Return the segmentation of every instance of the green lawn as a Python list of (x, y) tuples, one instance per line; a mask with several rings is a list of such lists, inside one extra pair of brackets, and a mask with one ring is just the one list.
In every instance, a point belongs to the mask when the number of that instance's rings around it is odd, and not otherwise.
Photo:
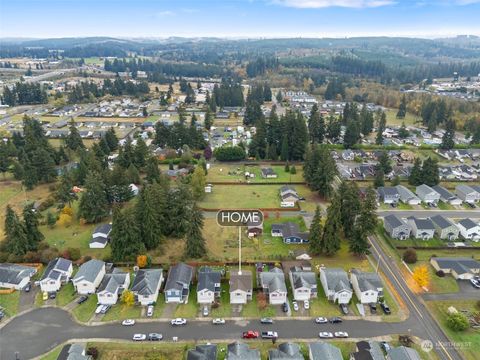
[[(208, 170), (207, 178), (207, 182), (228, 182), (237, 183), (241, 182), (243, 183), (247, 182), (245, 175), (246, 171), (255, 175), (253, 178), (249, 178), (248, 183), (256, 183), (273, 182), (277, 183), (304, 182), (302, 165), (299, 164), (295, 165), (296, 174), (291, 174), (291, 172), (286, 172), (283, 165), (235, 165), (223, 163), (215, 164)], [(272, 178), (266, 179), (261, 176), (261, 168), (272, 168), (277, 175), (277, 178)]]
[(397, 126), (401, 126), (402, 122), (404, 122), (406, 126), (416, 124), (414, 123), (420, 120), (420, 118), (410, 113), (407, 113), (404, 119), (397, 119), (396, 116), (398, 109), (388, 109), (386, 110), (387, 120), (387, 125)]
[[(257, 318), (266, 317), (273, 317), (276, 315), (276, 311), (274, 307), (268, 304), (265, 309), (259, 309), (257, 301), (257, 293), (253, 292), (253, 297), (251, 301), (247, 302), (247, 304), (242, 306), (242, 310), (241, 315), (243, 317)], [(267, 301), (268, 303), (268, 298)]]
[[(74, 308), (72, 312), (76, 319), (81, 322), (88, 322), (91, 318), (92, 317), (97, 306), (97, 296), (95, 295), (90, 295), (87, 300), (83, 303)], [(110, 311), (112, 310), (111, 308)]]
[(59, 345), (53, 350), (46, 355), (45, 354), (42, 358), (41, 356), (41, 360), (57, 360), (58, 357), (64, 345)]
[(194, 284), (190, 289), (188, 300), (187, 304), (178, 304), (174, 314), (175, 317), (188, 318), (196, 318), (198, 314), (199, 306), (197, 303), (197, 298), (196, 287)]
[(0, 294), (0, 308), (3, 308), (7, 316), (11, 317), (17, 314), (18, 310), (19, 301), (20, 295), (20, 291), (14, 291), (13, 293), (7, 294)]
[(456, 301), (430, 301), (426, 303), (428, 307), (442, 327), (449, 339), (459, 345), (459, 350), (464, 356), (466, 360), (473, 360), (478, 359), (478, 351), (480, 348), (480, 330), (469, 329), (462, 332), (455, 332), (447, 326), (446, 321), (447, 310), (451, 305), (459, 311), (465, 310), (471, 312), (478, 311), (480, 310), (476, 305), (477, 301), (473, 300), (458, 300)]
[(215, 308), (212, 307), (211, 312), (211, 317), (216, 318), (222, 318), (231, 316), (231, 308), (229, 292), (229, 285), (227, 281), (225, 281), (221, 283), (221, 295), (219, 303), (220, 303), (219, 307)]
[(158, 296), (157, 302), (155, 303), (154, 308), (153, 318), (158, 318), (162, 317), (164, 309), (166, 304), (164, 300), (164, 294), (162, 293), (161, 292)]
[(56, 302), (57, 306), (61, 306), (62, 307), (68, 304), (74, 300), (76, 296), (76, 293), (73, 285), (70, 281), (68, 283), (62, 286), (59, 292), (57, 292), (56, 298)]
[(6, 205), (9, 201), (13, 197), (21, 192), (21, 184), (19, 183), (4, 182), (0, 181), (0, 207)]
[(136, 305), (128, 306), (124, 304), (116, 304), (108, 311), (102, 319), (102, 321), (108, 321), (119, 320), (119, 321), (127, 319), (135, 319), (141, 317), (141, 313), (142, 307)]

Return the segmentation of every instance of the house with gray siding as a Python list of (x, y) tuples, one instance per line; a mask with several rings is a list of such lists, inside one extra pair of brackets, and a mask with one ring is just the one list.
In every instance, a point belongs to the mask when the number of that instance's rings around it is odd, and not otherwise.
[(452, 221), (441, 215), (435, 215), (430, 218), (432, 221), (435, 228), (435, 232), (440, 239), (451, 241), (456, 240), (459, 236), (459, 228)]
[(421, 200), (425, 203), (430, 204), (436, 204), (439, 202), (440, 198), (440, 194), (438, 193), (430, 187), (427, 185), (423, 184), (416, 187), (416, 193)]
[(391, 214), (384, 217), (384, 228), (391, 238), (401, 240), (405, 240), (409, 238), (411, 233), (411, 229), (410, 225), (401, 218), (394, 214)]
[(406, 187), (402, 185), (398, 185), (395, 187), (399, 195), (400, 201), (405, 204), (412, 205), (418, 205), (422, 202), (421, 201), (411, 190)]
[(377, 190), (379, 196), (380, 202), (384, 203), (385, 204), (396, 204), (399, 202), (400, 196), (396, 188), (394, 187), (379, 187)]
[(432, 187), (433, 190), (440, 194), (440, 200), (445, 203), (447, 203), (454, 206), (458, 206), (462, 204), (462, 200), (460, 199), (451, 192), (444, 187), (439, 185), (436, 185)]
[(168, 276), (164, 291), (165, 295), (165, 302), (168, 303), (172, 302), (177, 303), (188, 303), (188, 299), (190, 290), (190, 285), (192, 280), (193, 274), (193, 267), (183, 263), (179, 263), (169, 268)]
[(337, 302), (340, 304), (347, 304), (350, 302), (353, 292), (346, 271), (340, 268), (324, 268), (324, 267), (320, 269), (320, 278), (324, 292), (326, 296), (329, 301)]
[(428, 240), (433, 238), (435, 233), (435, 228), (433, 222), (428, 218), (422, 218), (410, 217), (406, 219), (412, 230), (412, 236), (417, 239)]
[(467, 185), (462, 184), (456, 186), (456, 195), (464, 202), (471, 203), (475, 203), (479, 201), (480, 197), (480, 193), (478, 192), (474, 189)]

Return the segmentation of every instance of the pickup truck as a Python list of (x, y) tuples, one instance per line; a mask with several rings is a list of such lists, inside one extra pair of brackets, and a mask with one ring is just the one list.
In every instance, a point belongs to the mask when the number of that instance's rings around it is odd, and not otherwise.
[(259, 332), (257, 331), (247, 331), (242, 333), (242, 338), (247, 339), (255, 339), (259, 337)]
[(278, 338), (278, 333), (275, 331), (266, 331), (261, 333), (261, 337), (264, 339), (269, 339)]

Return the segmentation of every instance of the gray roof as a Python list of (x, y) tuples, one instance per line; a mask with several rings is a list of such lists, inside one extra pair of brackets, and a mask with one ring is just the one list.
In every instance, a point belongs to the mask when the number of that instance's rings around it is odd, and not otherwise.
[(208, 267), (203, 267), (199, 269), (198, 276), (198, 280), (197, 291), (207, 289), (211, 291), (215, 291), (215, 284), (219, 284), (221, 281), (221, 272), (216, 270), (214, 270)]
[(134, 293), (145, 296), (151, 295), (156, 293), (160, 282), (162, 278), (163, 269), (140, 269), (136, 273), (131, 289)]
[(323, 268), (322, 270), (325, 274), (327, 279), (327, 283), (328, 289), (337, 292), (344, 290), (346, 290), (351, 292), (351, 288), (349, 280), (347, 274), (344, 269), (336, 268)]
[(285, 185), (280, 188), (280, 194), (282, 195), (286, 193), (292, 193), (297, 194), (297, 192), (294, 187), (287, 185)]
[(94, 231), (93, 233), (101, 233), (107, 235), (111, 232), (112, 228), (112, 225), (110, 224), (102, 224), (98, 226), (97, 226)]
[(54, 259), (49, 262), (45, 271), (41, 279), (42, 280), (47, 279), (45, 278), (55, 279), (55, 280), (59, 278), (62, 274), (62, 272), (67, 272), (69, 268), (72, 264), (73, 263), (69, 260), (62, 258), (58, 258)]
[(268, 288), (270, 292), (279, 291), (284, 292), (288, 292), (285, 283), (285, 277), (283, 271), (275, 267), (269, 271), (260, 273), (260, 282), (263, 286)]
[(226, 360), (261, 360), (260, 351), (257, 349), (250, 349), (248, 345), (237, 341), (233, 343), (227, 345), (227, 351)]
[(105, 263), (102, 260), (93, 259), (88, 261), (81, 265), (78, 271), (72, 280), (74, 283), (83, 280), (93, 283), (102, 269), (105, 267)]
[(293, 222), (284, 222), (286, 223), (272, 224), (272, 231), (279, 231), (282, 233), (282, 237), (285, 238), (292, 237), (298, 237), (304, 239), (308, 239), (309, 234), (307, 233), (300, 232), (298, 224)]
[(113, 273), (107, 274), (104, 277), (98, 288), (97, 293), (104, 291), (112, 293), (116, 293), (120, 287), (125, 284), (126, 278), (130, 276), (129, 273), (124, 272), (114, 269)]
[(467, 194), (476, 193), (477, 191), (471, 187), (467, 185), (461, 184), (456, 186), (456, 191), (460, 191), (465, 194)]
[(401, 218), (394, 214), (391, 214), (384, 217), (384, 222), (388, 223), (389, 224), (391, 228), (395, 228), (406, 225), (406, 224)]
[(271, 175), (276, 175), (275, 171), (271, 168), (270, 167), (266, 168), (261, 168), (261, 171), (264, 176)]
[(195, 349), (192, 349), (188, 351), (187, 356), (187, 360), (216, 360), (217, 358), (217, 345), (211, 344), (205, 344), (203, 345), (197, 345)]
[(82, 355), (82, 354), (85, 350), (85, 346), (82, 344), (75, 343), (73, 344), (68, 344), (64, 346), (56, 359), (59, 360), (87, 360), (91, 358), (90, 356), (86, 355)]
[(450, 220), (441, 215), (435, 215), (430, 218), (432, 222), (442, 229), (443, 229), (447, 228), (451, 226), (455, 226), (455, 224)]
[(310, 288), (317, 285), (316, 276), (314, 272), (308, 271), (299, 271), (294, 267), (290, 269), (292, 276), (293, 285), (295, 289), (296, 289), (304, 287)]
[(408, 347), (402, 346), (398, 346), (400, 347), (393, 348), (388, 351), (388, 355), (390, 359), (391, 360), (421, 360), (420, 356), (416, 350)]
[(340, 349), (328, 343), (324, 342), (315, 342), (309, 344), (309, 348), (311, 356), (310, 355), (310, 360), (344, 360)]
[(8, 263), (2, 263), (0, 266), (0, 282), (5, 283), (18, 285), (26, 277), (30, 278), (37, 272), (35, 268), (26, 266)]
[(439, 185), (436, 185), (431, 188), (434, 190), (438, 193), (439, 193), (442, 199), (448, 200), (456, 198), (456, 196), (451, 192), (444, 187)]
[(416, 193), (419, 195), (425, 195), (436, 194), (435, 190), (434, 190), (430, 187), (427, 185), (423, 184), (416, 187)]
[(467, 230), (478, 226), (479, 225), (472, 220), (468, 218), (466, 218), (459, 221), (458, 224), (460, 224), (467, 229)]
[(189, 286), (191, 282), (193, 274), (193, 267), (183, 263), (179, 263), (169, 268), (168, 278), (166, 283), (165, 290), (175, 289), (180, 290), (184, 288), (184, 286)]
[(412, 217), (407, 218), (411, 221), (413, 221), (418, 230), (435, 230), (435, 228), (432, 221), (428, 218), (422, 218)]
[(458, 257), (460, 258), (450, 257), (440, 257), (432, 259), (436, 261), (440, 269), (450, 269), (454, 270), (458, 274), (462, 274), (469, 273), (471, 269), (480, 269), (480, 262), (471, 258), (464, 258)]
[(394, 187), (379, 187), (377, 190), (380, 195), (384, 197), (393, 196), (399, 196), (399, 194), (396, 188)]
[(108, 243), (109, 239), (105, 237), (101, 236), (96, 236), (98, 237), (94, 237), (90, 240), (90, 244), (95, 243), (99, 243), (104, 244)]
[(303, 360), (305, 359), (301, 352), (299, 345), (295, 343), (287, 342), (288, 343), (283, 343), (278, 346), (278, 349), (273, 349), (269, 350), (268, 355), (268, 360), (280, 359)]
[(247, 292), (252, 290), (252, 276), (251, 271), (247, 270), (242, 270), (242, 274), (238, 274), (238, 271), (231, 271), (230, 274), (230, 279), (229, 283), (230, 287), (230, 291), (234, 291), (239, 289)]
[(395, 187), (399, 194), (400, 198), (403, 201), (407, 201), (411, 199), (419, 199), (411, 190), (406, 187), (402, 185), (398, 185)]
[(356, 276), (358, 284), (360, 291), (364, 291), (373, 290), (377, 291), (379, 288), (383, 288), (383, 283), (380, 277), (377, 273), (369, 272), (364, 272), (357, 269), (353, 269), (352, 272)]

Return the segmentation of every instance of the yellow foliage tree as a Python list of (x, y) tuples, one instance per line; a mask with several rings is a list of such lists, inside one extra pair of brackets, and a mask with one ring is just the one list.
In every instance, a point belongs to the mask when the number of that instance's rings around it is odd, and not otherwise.
[(58, 220), (57, 223), (58, 224), (62, 226), (67, 226), (71, 225), (72, 221), (72, 216), (64, 213), (62, 212), (60, 215)]
[(63, 214), (69, 215), (71, 218), (73, 215), (73, 209), (71, 207), (67, 206), (63, 207), (63, 208), (61, 212)]
[(121, 296), (121, 302), (126, 305), (129, 306), (133, 306), (135, 302), (135, 297), (133, 292), (128, 290), (124, 290)]
[(140, 268), (145, 268), (147, 266), (148, 260), (147, 256), (145, 255), (140, 255), (138, 256), (137, 257), (137, 266)]
[(430, 278), (428, 270), (428, 268), (426, 265), (416, 266), (413, 273), (413, 277), (417, 284), (421, 287), (426, 287), (428, 286), (430, 282)]

